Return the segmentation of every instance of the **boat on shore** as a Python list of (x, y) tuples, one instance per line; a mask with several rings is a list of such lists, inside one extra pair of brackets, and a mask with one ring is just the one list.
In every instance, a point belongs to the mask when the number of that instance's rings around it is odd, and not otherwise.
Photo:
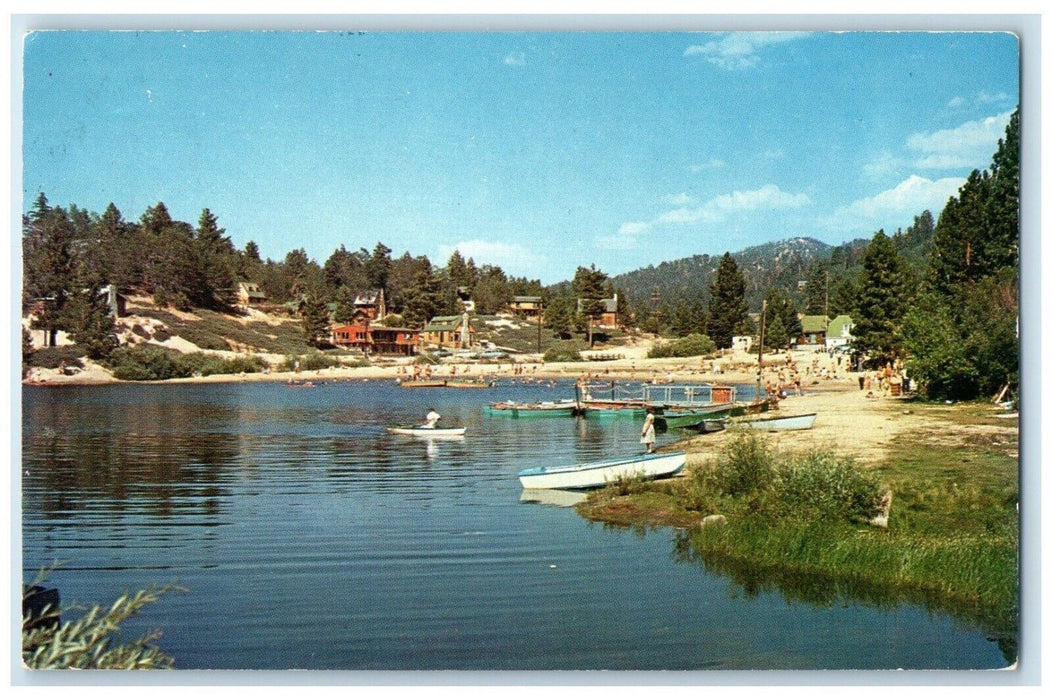
[(422, 426), (391, 426), (387, 428), (387, 432), (391, 434), (421, 437), (460, 437), (464, 435), (466, 431), (466, 427), (435, 428), (430, 428)]
[(511, 401), (490, 403), (486, 407), (486, 411), (491, 414), (517, 418), (540, 417), (573, 416), (581, 410), (576, 402), (572, 400), (563, 400), (556, 402), (544, 402), (520, 403)]
[(601, 487), (620, 478), (657, 478), (671, 476), (681, 471), (685, 463), (685, 452), (680, 452), (637, 455), (604, 461), (557, 467), (537, 467), (523, 470), (518, 473), (519, 480), (524, 489), (585, 489)]
[(689, 427), (689, 429), (702, 434), (708, 434), (722, 431), (726, 429), (727, 422), (727, 418), (705, 418), (699, 423)]
[(818, 413), (809, 413), (790, 416), (779, 416), (756, 418), (751, 418), (735, 421), (735, 425), (757, 430), (774, 431), (806, 430), (812, 428)]
[(707, 419), (718, 419), (730, 416), (736, 405), (732, 403), (722, 403), (703, 407), (674, 410), (666, 410), (658, 416), (658, 420), (664, 423), (668, 429), (686, 428), (692, 428)]

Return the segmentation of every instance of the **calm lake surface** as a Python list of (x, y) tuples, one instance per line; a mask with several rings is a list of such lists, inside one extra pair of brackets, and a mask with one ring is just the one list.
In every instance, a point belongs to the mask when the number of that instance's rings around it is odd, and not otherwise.
[[(587, 522), (571, 509), (524, 494), (515, 475), (521, 468), (583, 461), (639, 452), (639, 423), (630, 419), (506, 418), (483, 413), (488, 401), (573, 398), (573, 385), (505, 385), (486, 389), (404, 389), (389, 381), (327, 383), (311, 388), (290, 388), (278, 383), (23, 388), (22, 536), (25, 580), (57, 559), (65, 565), (50, 578), (66, 602), (110, 603), (123, 591), (176, 582), (189, 592), (168, 594), (125, 627), (127, 636), (162, 629), (160, 645), (184, 669), (481, 670), (652, 669), (977, 669), (1005, 667), (999, 647), (972, 624), (913, 605), (876, 603), (836, 591), (802, 597), (773, 585), (745, 585), (684, 554), (675, 529), (617, 529)], [(432, 405), (448, 424), (468, 426), (463, 439), (431, 440), (385, 434), (386, 425), (418, 422)]]

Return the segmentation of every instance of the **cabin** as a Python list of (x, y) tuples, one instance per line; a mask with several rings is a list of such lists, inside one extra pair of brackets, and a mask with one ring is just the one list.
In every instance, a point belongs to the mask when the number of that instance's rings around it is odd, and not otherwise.
[(801, 332), (797, 339), (795, 344), (797, 347), (804, 346), (824, 346), (826, 341), (827, 331), (830, 320), (826, 315), (803, 315), (800, 317), (801, 327)]
[[(600, 328), (615, 329), (619, 327), (618, 304), (618, 298), (616, 292), (611, 298), (599, 300), (601, 308), (600, 314), (596, 321), (596, 326)], [(584, 300), (579, 298), (577, 301), (577, 313), (582, 313), (583, 310)]]
[(238, 296), (238, 305), (243, 308), (248, 308), (265, 302), (267, 298), (266, 294), (262, 291), (259, 284), (252, 282), (240, 282), (238, 285), (237, 298)]
[(420, 344), (420, 332), (414, 329), (374, 325), (366, 321), (359, 323), (343, 325), (332, 329), (332, 342), (339, 347), (357, 349), (367, 354), (413, 356)]
[(731, 344), (732, 349), (739, 350), (747, 352), (751, 350), (753, 343), (753, 337), (748, 335), (742, 335), (738, 336), (733, 336)]
[(477, 331), (472, 318), (466, 314), (456, 316), (436, 316), (429, 321), (422, 332), (422, 339), (424, 344), (448, 348), (464, 348), (473, 346), (477, 339)]
[(539, 319), (542, 315), (543, 311), (542, 297), (538, 296), (514, 296), (508, 307), (508, 312), (514, 315), (533, 320)]
[(825, 341), (826, 349), (830, 350), (850, 344), (854, 338), (851, 332), (853, 328), (853, 322), (851, 317), (847, 315), (842, 314), (835, 317), (828, 325)]

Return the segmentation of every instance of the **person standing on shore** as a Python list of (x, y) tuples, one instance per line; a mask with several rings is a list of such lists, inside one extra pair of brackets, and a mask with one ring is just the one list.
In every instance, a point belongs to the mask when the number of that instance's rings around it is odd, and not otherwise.
[(648, 406), (646, 410), (646, 415), (641, 433), (640, 442), (646, 446), (646, 453), (654, 453), (655, 433), (655, 429), (654, 425), (655, 421), (654, 409)]

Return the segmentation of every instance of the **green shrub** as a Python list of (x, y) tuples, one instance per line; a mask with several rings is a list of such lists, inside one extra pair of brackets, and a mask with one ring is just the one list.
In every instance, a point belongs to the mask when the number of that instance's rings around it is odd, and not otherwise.
[(60, 346), (35, 349), (28, 358), (29, 366), (51, 369), (58, 369), (64, 362), (67, 367), (83, 368), (82, 360), (87, 354), (84, 348), (78, 345)]
[[(174, 659), (163, 652), (154, 644), (162, 635), (156, 630), (137, 639), (124, 643), (119, 637), (120, 627), (123, 622), (139, 613), (144, 607), (157, 601), (165, 593), (186, 590), (170, 585), (162, 587), (150, 587), (133, 594), (124, 594), (109, 607), (94, 605), (78, 618), (57, 624), (53, 622), (56, 611), (47, 606), (37, 615), (24, 616), (22, 623), (22, 658), (27, 667), (33, 669), (104, 669), (127, 670), (168, 669), (174, 667)], [(44, 580), (43, 575), (33, 585), (23, 585), (23, 597)], [(69, 608), (61, 611), (61, 617), (68, 617), (73, 610)]]
[(312, 371), (341, 366), (343, 364), (339, 358), (334, 356), (319, 352), (312, 352), (304, 355), (291, 355), (286, 357), (280, 368), (283, 371), (294, 371), (298, 360), (300, 371)]
[(733, 497), (765, 490), (771, 486), (777, 471), (776, 458), (765, 437), (753, 431), (742, 430), (736, 432), (723, 448), (714, 468), (708, 473), (718, 491)]
[(578, 345), (574, 343), (564, 342), (555, 344), (546, 350), (543, 356), (544, 362), (579, 362), (583, 361)]
[(775, 484), (776, 502), (786, 510), (786, 515), (793, 515), (807, 519), (815, 517), (867, 521), (878, 513), (881, 499), (881, 486), (873, 476), (858, 469), (852, 460), (839, 458), (830, 452), (812, 451), (809, 455), (791, 460), (780, 467)]
[(648, 353), (648, 358), (689, 357), (712, 354), (716, 349), (715, 343), (706, 335), (697, 334), (692, 334), (686, 337), (675, 339), (671, 341), (655, 343)]
[(228, 359), (215, 355), (204, 353), (181, 354), (176, 351), (154, 346), (133, 346), (117, 348), (108, 358), (108, 363), (116, 378), (127, 381), (153, 381), (220, 374), (256, 373), (264, 370), (269, 366), (262, 358), (251, 356), (247, 357), (241, 356)]
[(178, 354), (174, 351), (154, 346), (119, 347), (111, 353), (107, 361), (116, 378), (127, 381), (150, 381), (170, 379), (191, 375), (182, 373), (174, 358)]

